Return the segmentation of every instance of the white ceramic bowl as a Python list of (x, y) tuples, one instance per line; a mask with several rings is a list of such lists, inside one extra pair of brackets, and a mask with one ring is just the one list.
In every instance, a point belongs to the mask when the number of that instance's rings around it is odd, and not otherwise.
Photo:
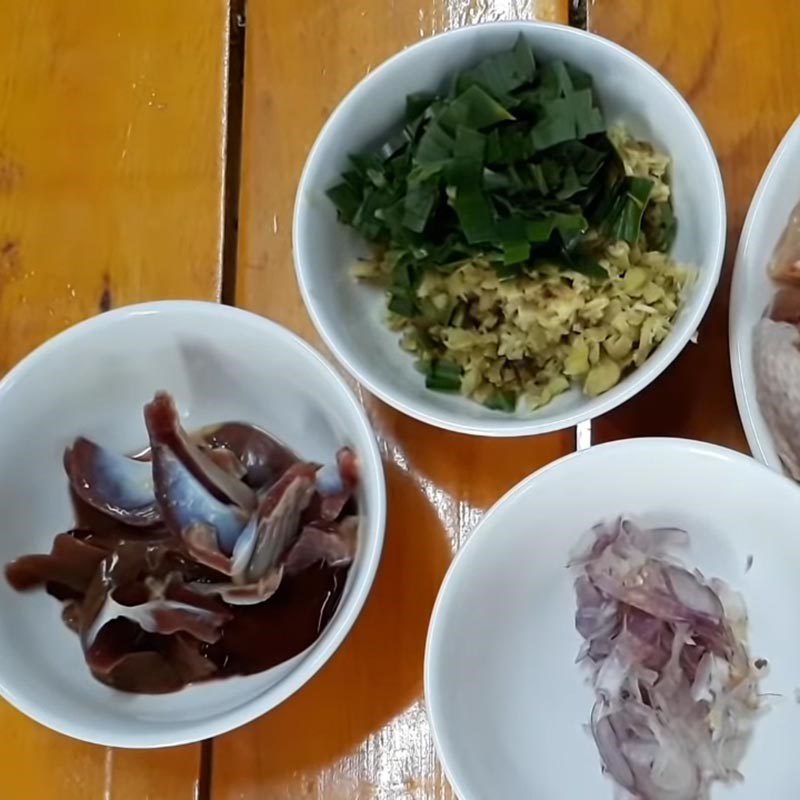
[(34, 351), (0, 382), (0, 566), (25, 553), (49, 551), (54, 534), (72, 527), (73, 517), (62, 462), (63, 449), (80, 433), (125, 453), (147, 443), (141, 409), (159, 388), (173, 392), (188, 428), (230, 419), (249, 421), (273, 433), (311, 461), (328, 462), (339, 446), (352, 445), (361, 460), (360, 542), (338, 610), (318, 641), (301, 655), (267, 672), (191, 686), (174, 694), (151, 696), (120, 693), (94, 680), (86, 666), (77, 637), (62, 624), (59, 603), (42, 591), (19, 595), (0, 577), (0, 694), (22, 712), (50, 728), (82, 740), (121, 747), (159, 747), (191, 742), (224, 733), (269, 711), (308, 681), (337, 649), (352, 626), (370, 590), (382, 550), (385, 516), (384, 476), (377, 446), (362, 408), (336, 372), (299, 338), (264, 318), (226, 306), (195, 302), (162, 302), (117, 309), (71, 328)]
[(795, 698), (800, 660), (800, 639), (793, 635), (800, 606), (800, 539), (797, 535), (800, 495), (794, 483), (741, 454), (708, 444), (674, 439), (638, 439), (602, 445), (562, 459), (523, 481), (500, 500), (481, 522), (448, 571), (434, 609), (428, 637), (425, 668), (425, 693), (436, 746), (447, 775), (461, 800), (498, 800), (526, 798), (613, 800), (612, 782), (601, 774), (599, 754), (586, 728), (594, 698), (583, 668), (575, 663), (581, 640), (574, 627), (573, 575), (565, 568), (570, 551), (592, 524), (630, 512), (646, 524), (684, 527), (690, 534), (692, 544), (683, 561), (723, 580), (743, 594), (749, 614), (751, 654), (769, 659), (770, 669), (761, 691), (777, 695), (759, 720), (741, 769), (746, 779), (718, 795), (733, 800), (794, 800), (800, 781), (800, 763), (787, 743), (796, 741), (800, 710)]
[(800, 117), (786, 134), (767, 167), (749, 208), (739, 243), (733, 276), (729, 317), (729, 336), (731, 365), (738, 409), (749, 446), (754, 456), (772, 468), (781, 471), (783, 467), (758, 401), (753, 360), (753, 333), (758, 322), (764, 315), (777, 287), (768, 275), (767, 268), (778, 240), (786, 227), (790, 214), (800, 199)]
[[(385, 402), (417, 419), (451, 430), (489, 436), (521, 436), (561, 429), (609, 411), (647, 386), (675, 359), (697, 329), (718, 283), (725, 242), (725, 206), (721, 178), (714, 153), (698, 120), (684, 99), (658, 72), (630, 52), (609, 41), (570, 27), (537, 23), (513, 22), (484, 24), (455, 30), (423, 41), (397, 54), (362, 80), (339, 105), (322, 130), (309, 155), (297, 192), (293, 229), (295, 264), (304, 300), (319, 334), (348, 371)], [(488, 55), (510, 48), (521, 32), (528, 38), (540, 60), (562, 58), (592, 75), (608, 123), (624, 122), (634, 135), (649, 140), (673, 157), (674, 200), (679, 226), (673, 257), (697, 265), (698, 278), (676, 320), (675, 328), (648, 361), (607, 393), (592, 400), (575, 389), (535, 413), (510, 415), (493, 411), (459, 397), (427, 391), (411, 357), (399, 349), (397, 336), (384, 327), (385, 302), (381, 292), (353, 281), (349, 271), (356, 258), (369, 252), (355, 232), (337, 222), (335, 209), (324, 192), (339, 181), (349, 153), (364, 151), (381, 144), (399, 126), (408, 92), (441, 89), (453, 73)]]

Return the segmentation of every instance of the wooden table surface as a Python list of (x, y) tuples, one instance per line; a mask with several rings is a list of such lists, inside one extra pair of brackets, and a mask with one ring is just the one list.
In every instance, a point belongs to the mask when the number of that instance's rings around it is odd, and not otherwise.
[[(568, 22), (570, 0), (247, 0), (121, 0), (0, 0), (0, 373), (58, 330), (99, 311), (139, 300), (185, 297), (227, 301), (273, 318), (320, 346), (299, 298), (291, 263), (290, 221), (294, 190), (306, 153), (327, 115), (350, 87), (391, 53), (419, 39), (450, 28), (488, 20), (515, 18)], [(150, 752), (115, 751), (71, 741), (35, 725), (1, 701), (0, 799), (7, 800), (143, 800), (147, 798), (237, 800), (441, 800), (452, 797), (434, 755), (428, 726), (421, 704), (422, 658), (429, 611), (452, 555), (493, 500), (530, 471), (574, 449), (575, 431), (514, 441), (495, 441), (448, 434), (409, 420), (364, 394), (364, 401), (383, 445), (389, 485), (389, 520), (384, 558), (368, 604), (345, 644), (317, 678), (273, 713), (238, 731), (201, 745)], [(595, 0), (572, 20), (632, 49), (664, 73), (688, 99), (708, 131), (722, 166), (728, 204), (729, 238), (725, 277), (695, 344), (644, 394), (594, 424), (593, 442), (649, 434), (691, 436), (746, 450), (734, 403), (727, 352), (727, 315), (731, 262), (746, 209), (769, 156), (800, 109), (800, 6), (744, 0)]]

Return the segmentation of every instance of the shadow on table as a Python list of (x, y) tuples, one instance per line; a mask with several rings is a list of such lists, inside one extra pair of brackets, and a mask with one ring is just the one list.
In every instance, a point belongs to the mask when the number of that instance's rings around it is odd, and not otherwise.
[(389, 515), (383, 559), (369, 599), (349, 638), (321, 673), (299, 693), (266, 716), (243, 729), (218, 739), (214, 745), (213, 777), (215, 792), (224, 797), (262, 797), (267, 787), (299, 773), (309, 772), (348, 754), (369, 735), (413, 703), (421, 695), (424, 648), (430, 612), (451, 558), (450, 546), (433, 509), (410, 477), (391, 464), (386, 464)]
[(547, 464), (573, 451), (575, 439), (573, 429), (543, 435), (513, 438), (491, 438), (454, 433), (424, 424), (394, 410), (379, 400), (365, 393), (365, 404), (373, 426), (391, 450), (396, 443), (415, 477), (428, 482), (460, 503), (466, 503), (476, 509), (485, 510), (522, 479)]

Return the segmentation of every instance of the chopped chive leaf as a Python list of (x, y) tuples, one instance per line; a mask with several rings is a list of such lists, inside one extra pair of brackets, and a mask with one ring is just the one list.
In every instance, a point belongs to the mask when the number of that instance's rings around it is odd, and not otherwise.
[(463, 89), (473, 83), (478, 84), (499, 100), (506, 100), (515, 89), (533, 80), (537, 68), (532, 50), (521, 34), (512, 50), (486, 58), (475, 67), (462, 73), (459, 77), (459, 88)]
[(472, 85), (450, 102), (437, 118), (439, 125), (449, 131), (455, 131), (459, 125), (478, 130), (486, 128), (496, 123), (515, 119), (513, 115), (496, 100), (478, 85)]
[(514, 265), (528, 260), (530, 256), (531, 246), (529, 242), (525, 241), (518, 241), (514, 242), (504, 242), (502, 246), (503, 250), (503, 261), (505, 265)]
[(327, 195), (335, 205), (339, 214), (339, 218), (344, 222), (348, 224), (352, 223), (356, 215), (361, 204), (361, 198), (356, 189), (354, 189), (350, 182), (345, 182), (330, 188), (327, 192)]
[(488, 397), (484, 404), (489, 409), (501, 411), (508, 413), (512, 413), (516, 410), (517, 400), (517, 394), (512, 391), (496, 391)]
[(635, 243), (640, 235), (643, 214), (648, 203), (653, 184), (649, 179), (637, 177), (631, 177), (624, 180), (622, 187), (613, 204), (604, 226), (606, 232), (610, 239)]
[(533, 243), (546, 243), (550, 238), (555, 227), (555, 221), (552, 217), (547, 219), (535, 220), (531, 220), (526, 223), (526, 236), (529, 241)]
[(406, 98), (406, 123), (412, 123), (422, 116), (427, 109), (429, 108), (436, 98), (436, 95), (426, 92), (419, 92), (410, 94)]
[(447, 160), (453, 155), (454, 139), (439, 125), (435, 120), (426, 129), (422, 135), (417, 146), (414, 158), (417, 164), (430, 164)]
[(472, 244), (491, 241), (494, 236), (494, 222), (491, 208), (483, 190), (466, 188), (457, 192), (453, 205), (458, 216), (459, 222), (468, 243)]
[(544, 108), (544, 117), (534, 125), (531, 131), (531, 141), (536, 150), (545, 150), (555, 145), (575, 139), (575, 122), (571, 112), (571, 108), (568, 99), (560, 98), (549, 102)]
[(408, 296), (401, 294), (396, 294), (392, 293), (388, 305), (389, 311), (403, 317), (411, 318), (416, 314), (417, 310), (416, 304)]
[(487, 137), (477, 131), (467, 128), (463, 126), (459, 126), (456, 130), (454, 150), (454, 156), (457, 158), (472, 159), (482, 165), (484, 161), (484, 157), (486, 149)]
[(442, 391), (457, 391), (461, 388), (462, 370), (458, 365), (446, 359), (439, 359), (430, 363), (429, 370), (426, 376), (426, 388)]
[(414, 232), (420, 233), (424, 230), (436, 202), (438, 191), (437, 183), (431, 180), (420, 183), (410, 184), (404, 200), (403, 225)]

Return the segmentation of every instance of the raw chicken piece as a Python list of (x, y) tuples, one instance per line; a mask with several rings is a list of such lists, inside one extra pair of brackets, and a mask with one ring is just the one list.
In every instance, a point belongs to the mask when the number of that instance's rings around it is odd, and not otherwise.
[(780, 287), (774, 296), (768, 317), (777, 322), (785, 322), (795, 325), (800, 324), (800, 285), (796, 286), (787, 284)]
[(786, 322), (779, 322), (765, 318), (757, 324), (754, 334), (754, 364), (759, 404), (769, 427), (778, 453), (785, 467), (794, 479), (800, 481), (800, 332), (796, 326)]
[(5, 566), (5, 577), (20, 592), (42, 587), (63, 603), (62, 620), (79, 636), (87, 664), (96, 678), (115, 689), (140, 693), (171, 692), (198, 680), (263, 672), (303, 652), (319, 637), (337, 609), (358, 544), (358, 458), (350, 447), (339, 448), (335, 464), (323, 465), (304, 461), (268, 433), (244, 422), (227, 422), (192, 432), (185, 431), (172, 396), (160, 391), (144, 409), (150, 446), (135, 456), (124, 456), (79, 436), (66, 451), (64, 461), (76, 510), (76, 528), (56, 536), (50, 553), (26, 554)]
[(121, 455), (102, 447), (83, 437), (78, 437), (64, 455), (64, 466), (74, 491), (80, 499), (102, 512), (128, 525), (148, 527), (160, 522), (160, 513), (154, 495), (151, 464)]
[(800, 284), (800, 203), (791, 212), (786, 227), (777, 244), (769, 268), (770, 275), (777, 281)]

